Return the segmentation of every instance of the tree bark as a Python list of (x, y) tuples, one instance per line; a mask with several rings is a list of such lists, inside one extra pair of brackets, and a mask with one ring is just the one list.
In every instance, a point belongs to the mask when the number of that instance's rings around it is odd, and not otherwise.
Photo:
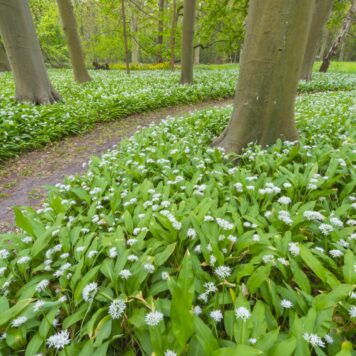
[(162, 63), (163, 61), (163, 57), (162, 53), (163, 47), (162, 49), (163, 43), (164, 21), (164, 11), (165, 1), (163, 0), (159, 0), (158, 2), (159, 12), (158, 31), (157, 41), (158, 49), (157, 63)]
[(170, 45), (171, 53), (170, 66), (172, 71), (174, 71), (175, 63), (175, 53), (176, 35), (176, 31), (178, 19), (177, 6), (177, 0), (173, 0), (173, 9), (171, 26)]
[(80, 83), (82, 83), (92, 80), (86, 68), (85, 63), (84, 56), (77, 27), (77, 23), (74, 12), (73, 7), (71, 0), (57, 0), (57, 2), (62, 22), (63, 29), (66, 39), (68, 47), (75, 80)]
[(37, 104), (45, 104), (52, 103), (59, 100), (59, 96), (52, 86), (49, 79), (45, 66), (38, 39), (36, 33), (29, 6), (28, 1), (22, 0), (2, 0), (0, 3), (0, 31), (8, 58), (14, 75), (16, 90), (16, 99), (20, 101), (28, 101)]
[(122, 22), (123, 20), (123, 33), (124, 41), (125, 55), (126, 71), (128, 75), (130, 75), (129, 58), (129, 52), (128, 45), (127, 32), (126, 15), (125, 8), (125, 4), (124, 0), (121, 0)]
[(195, 47), (194, 52), (194, 65), (199, 65), (200, 63), (200, 46), (196, 46), (198, 47)]
[(327, 72), (328, 68), (329, 68), (332, 57), (336, 54), (337, 50), (343, 39), (349, 30), (353, 22), (353, 18), (356, 12), (356, 0), (353, 0), (352, 4), (343, 23), (341, 28), (338, 33), (335, 39), (326, 55), (324, 57), (319, 71), (322, 72)]
[(10, 71), (10, 66), (6, 52), (4, 47), (2, 43), (0, 43), (0, 72), (9, 71)]
[(332, 6), (332, 0), (316, 0), (313, 13), (311, 24), (309, 30), (307, 44), (302, 67), (301, 71), (301, 75), (300, 79), (308, 81), (312, 80), (312, 70), (317, 51), (322, 35), (323, 29), (328, 19)]
[(264, 147), (275, 143), (278, 138), (293, 141), (298, 139), (294, 116), (294, 108), (297, 89), (307, 38), (306, 28), (309, 28), (314, 4), (309, 0), (290, 1), (282, 0), (250, 0), (250, 4), (247, 21), (247, 26), (241, 61), (240, 73), (234, 103), (234, 107), (230, 123), (222, 134), (213, 144), (224, 148), (226, 152), (239, 152), (251, 143), (255, 143)]
[(324, 57), (325, 51), (327, 45), (329, 34), (329, 32), (327, 28), (325, 26), (322, 32), (322, 36), (320, 46), (319, 53), (318, 57), (322, 59)]
[(140, 56), (139, 50), (140, 50), (137, 37), (138, 33), (138, 23), (137, 16), (134, 11), (132, 11), (131, 15), (131, 19), (132, 39), (132, 50), (131, 63), (136, 65), (139, 64), (139, 54)]
[(184, 0), (183, 25), (183, 35), (181, 55), (182, 56), (181, 73), (181, 84), (189, 84), (193, 83), (193, 48), (194, 30), (194, 26), (195, 10), (196, 0)]

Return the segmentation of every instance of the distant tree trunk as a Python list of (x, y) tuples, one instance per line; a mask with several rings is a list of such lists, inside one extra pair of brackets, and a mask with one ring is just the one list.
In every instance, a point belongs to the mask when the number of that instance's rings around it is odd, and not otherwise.
[(315, 58), (317, 53), (318, 45), (321, 39), (322, 35), (323, 29), (328, 19), (332, 6), (332, 0), (316, 0), (315, 3), (311, 24), (309, 30), (307, 44), (302, 67), (301, 71), (301, 75), (300, 79), (308, 81), (312, 80), (312, 70)]
[(0, 72), (9, 71), (10, 71), (10, 66), (6, 52), (4, 47), (2, 43), (0, 43)]
[(157, 41), (158, 49), (157, 63), (162, 63), (163, 61), (163, 57), (162, 52), (163, 48), (163, 42), (164, 22), (164, 13), (165, 1), (163, 0), (158, 0), (159, 12), (158, 31)]
[(340, 47), (340, 51), (338, 59), (338, 61), (344, 61), (345, 51), (345, 40), (343, 40)]
[(318, 57), (322, 59), (324, 57), (325, 51), (326, 48), (329, 35), (329, 31), (324, 27), (322, 34), (322, 37), (320, 45), (319, 53)]
[(198, 47), (195, 47), (194, 52), (194, 65), (199, 65), (200, 63), (200, 46), (196, 46)]
[(336, 54), (337, 50), (345, 35), (346, 35), (350, 28), (352, 24), (354, 15), (355, 15), (356, 11), (356, 0), (353, 0), (352, 4), (343, 23), (341, 28), (338, 33), (327, 54), (324, 57), (319, 71), (322, 72), (327, 72), (328, 68), (329, 68), (332, 57)]
[(135, 14), (133, 10), (131, 17), (132, 40), (132, 56), (131, 60), (132, 64), (139, 64), (139, 46), (137, 37), (138, 31), (138, 22), (136, 14)]
[(176, 0), (173, 0), (173, 9), (171, 27), (170, 45), (171, 53), (170, 66), (172, 71), (174, 71), (175, 61), (175, 52), (176, 36), (176, 32), (178, 17), (177, 8), (177, 4)]
[(128, 45), (127, 32), (126, 15), (125, 8), (125, 4), (124, 0), (121, 0), (121, 4), (123, 27), (124, 46), (125, 50), (125, 54), (126, 70), (127, 74), (130, 75), (129, 58), (129, 52)]
[(183, 25), (183, 35), (181, 55), (182, 56), (181, 75), (181, 84), (191, 84), (193, 81), (193, 48), (194, 30), (195, 10), (196, 0), (184, 0)]
[(294, 116), (294, 108), (300, 72), (307, 40), (307, 33), (304, 29), (309, 28), (314, 4), (309, 0), (250, 0), (245, 39), (241, 62), (240, 72), (234, 104), (234, 108), (230, 122), (226, 129), (212, 145), (223, 147), (226, 152), (239, 152), (250, 143), (256, 143), (262, 146), (267, 146), (276, 142), (280, 138), (293, 141), (298, 139)]
[(11, 68), (14, 74), (16, 89), (16, 99), (20, 101), (27, 101), (38, 104), (45, 104), (52, 103), (59, 100), (59, 96), (52, 86), (48, 77), (40, 47), (40, 45), (37, 37), (28, 2), (24, 0), (2, 0), (0, 3), (0, 31)]
[(68, 47), (75, 80), (80, 83), (82, 83), (92, 80), (86, 68), (85, 63), (84, 56), (81, 44), (77, 27), (77, 23), (74, 12), (73, 7), (71, 0), (57, 0), (57, 2), (62, 22), (63, 29), (66, 39)]

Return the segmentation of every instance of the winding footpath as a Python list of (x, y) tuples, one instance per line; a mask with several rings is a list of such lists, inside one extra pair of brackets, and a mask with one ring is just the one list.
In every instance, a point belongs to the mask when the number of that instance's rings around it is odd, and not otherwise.
[(69, 137), (63, 140), (47, 146), (41, 149), (22, 154), (19, 158), (13, 159), (7, 162), (0, 169), (0, 233), (11, 230), (15, 227), (12, 206), (30, 206), (36, 209), (40, 206), (47, 195), (44, 185), (53, 185), (63, 181), (65, 176), (83, 173), (85, 169), (84, 165), (93, 155), (100, 155), (125, 138), (133, 135), (139, 126), (144, 127), (153, 122), (157, 123), (168, 116), (172, 117), (186, 114), (190, 112), (216, 106), (224, 106), (232, 103), (232, 98), (219, 101), (210, 101), (194, 104), (166, 108), (155, 111), (132, 115), (122, 120), (99, 123), (89, 132), (82, 135)]

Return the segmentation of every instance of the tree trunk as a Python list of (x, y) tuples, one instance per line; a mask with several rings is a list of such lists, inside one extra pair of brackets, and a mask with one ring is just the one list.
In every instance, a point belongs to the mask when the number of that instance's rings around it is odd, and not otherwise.
[(121, 6), (122, 13), (123, 29), (124, 43), (125, 53), (126, 71), (128, 75), (130, 75), (129, 58), (129, 52), (128, 45), (127, 32), (126, 15), (125, 8), (125, 4), (124, 0), (121, 0), (121, 2), (122, 8)]
[(6, 52), (4, 47), (2, 43), (0, 43), (0, 72), (9, 71), (10, 71), (10, 66)]
[(324, 27), (322, 34), (322, 37), (320, 45), (319, 53), (318, 57), (322, 59), (324, 57), (325, 51), (327, 44), (329, 36), (329, 32), (327, 28)]
[(199, 65), (200, 63), (200, 46), (196, 46), (198, 47), (195, 47), (194, 52), (194, 65)]
[(175, 52), (176, 36), (176, 32), (178, 17), (177, 8), (177, 4), (176, 0), (173, 0), (173, 9), (171, 27), (170, 45), (171, 53), (170, 66), (172, 71), (174, 71), (175, 61)]
[(195, 10), (196, 0), (184, 0), (183, 25), (183, 35), (181, 55), (182, 56), (181, 75), (181, 84), (191, 84), (193, 81), (193, 48), (194, 30), (194, 26)]
[(345, 35), (346, 35), (350, 28), (352, 24), (354, 15), (355, 15), (356, 11), (356, 0), (353, 0), (352, 4), (343, 23), (341, 28), (338, 33), (327, 54), (324, 57), (319, 71), (322, 72), (327, 72), (328, 68), (329, 68), (332, 57), (336, 54), (337, 50)]
[(137, 65), (135, 64), (139, 64), (139, 46), (137, 36), (138, 38), (138, 25), (137, 16), (133, 10), (132, 12), (131, 20), (132, 38), (132, 54), (131, 63)]
[(0, 31), (12, 70), (14, 74), (16, 89), (16, 99), (20, 101), (28, 101), (37, 104), (45, 104), (52, 103), (59, 100), (59, 96), (52, 86), (48, 77), (40, 47), (40, 45), (37, 37), (28, 2), (24, 0), (2, 0), (0, 3)]
[(165, 2), (164, 0), (160, 0), (158, 1), (159, 11), (158, 32), (157, 40), (158, 50), (157, 62), (162, 64), (163, 60), (163, 57), (162, 52), (163, 48), (163, 42), (164, 22), (164, 10)]
[(290, 1), (282, 0), (250, 0), (245, 39), (241, 61), (240, 76), (238, 81), (232, 116), (229, 125), (221, 135), (213, 144), (220, 146), (227, 152), (239, 152), (250, 143), (255, 143), (264, 147), (275, 143), (278, 138), (293, 141), (298, 139), (294, 116), (294, 107), (300, 72), (307, 40), (307, 33), (304, 29), (309, 28), (314, 4), (309, 0)]
[(317, 52), (318, 46), (322, 36), (323, 29), (328, 19), (332, 6), (332, 0), (316, 0), (313, 13), (311, 24), (309, 30), (307, 44), (302, 67), (301, 71), (301, 75), (300, 79), (308, 81), (312, 80), (312, 70), (314, 62)]
[(81, 44), (77, 27), (77, 23), (74, 12), (73, 7), (71, 0), (57, 0), (57, 2), (62, 22), (63, 29), (66, 39), (68, 47), (75, 80), (80, 83), (82, 83), (92, 80), (86, 68), (85, 63), (84, 56)]

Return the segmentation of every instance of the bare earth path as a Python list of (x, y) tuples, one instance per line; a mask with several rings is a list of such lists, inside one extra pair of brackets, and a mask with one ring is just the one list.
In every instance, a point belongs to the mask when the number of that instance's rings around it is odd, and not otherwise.
[(100, 123), (88, 133), (82, 135), (71, 137), (47, 146), (42, 149), (22, 154), (19, 158), (8, 161), (0, 170), (0, 232), (8, 231), (14, 227), (12, 207), (25, 205), (36, 208), (40, 205), (47, 194), (42, 185), (52, 185), (63, 181), (64, 176), (81, 173), (86, 170), (81, 166), (94, 155), (99, 155), (116, 144), (123, 138), (130, 136), (136, 131), (138, 125), (146, 126), (152, 122), (158, 122), (168, 116), (178, 116), (192, 111), (214, 106), (222, 106), (232, 103), (232, 99), (218, 101), (209, 101), (201, 103), (166, 108), (156, 111), (133, 115), (121, 120), (104, 123)]

